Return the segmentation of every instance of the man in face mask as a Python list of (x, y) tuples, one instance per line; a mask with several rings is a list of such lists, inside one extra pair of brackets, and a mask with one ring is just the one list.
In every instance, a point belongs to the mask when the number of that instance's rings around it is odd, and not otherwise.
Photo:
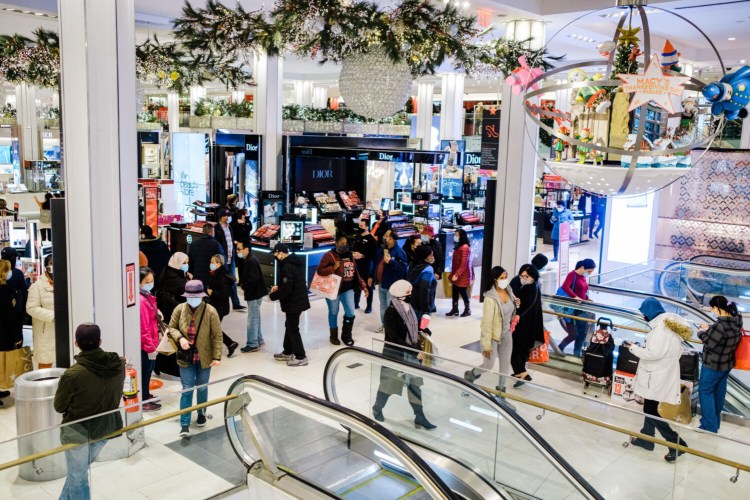
[(243, 310), (246, 308), (240, 302), (237, 292), (236, 277), (235, 240), (230, 223), (232, 221), (231, 212), (226, 209), (222, 209), (219, 213), (219, 223), (215, 225), (214, 230), (216, 239), (222, 247), (228, 273), (234, 282), (232, 286), (231, 295), (232, 306), (234, 310)]
[(553, 249), (554, 257), (551, 262), (556, 262), (558, 259), (559, 246), (560, 230), (560, 225), (565, 222), (569, 223), (573, 223), (573, 217), (571, 211), (566, 208), (566, 204), (563, 200), (559, 200), (556, 205), (556, 208), (550, 219), (553, 224), (553, 227), (551, 237), (553, 244)]
[[(388, 290), (392, 284), (401, 279), (407, 279), (408, 275), (408, 262), (406, 254), (398, 245), (392, 231), (388, 230), (383, 236), (383, 246), (378, 250), (373, 268), (373, 271), (368, 281), (369, 285), (378, 284), (378, 292), (380, 304), (380, 312), (381, 322), (383, 322), (386, 309), (392, 298)], [(378, 332), (380, 334), (383, 330), (382, 325)]]
[[(377, 241), (369, 231), (367, 219), (362, 219), (359, 223), (359, 237), (355, 239), (352, 250), (359, 275), (364, 279), (369, 281), (367, 288), (367, 306), (364, 312), (368, 314), (372, 312), (373, 293), (374, 289), (369, 279), (373, 272), (373, 268), (378, 250), (378, 246)], [(355, 309), (359, 309), (359, 304), (362, 291), (358, 289), (355, 289), (354, 301)]]
[(237, 256), (243, 263), (240, 274), (240, 285), (244, 291), (248, 311), (247, 326), (247, 337), (246, 344), (240, 351), (245, 352), (255, 352), (261, 349), (265, 344), (261, 330), (261, 313), (260, 309), (263, 297), (268, 295), (266, 284), (261, 269), (260, 264), (256, 257), (251, 254), (249, 243), (246, 239), (237, 243)]

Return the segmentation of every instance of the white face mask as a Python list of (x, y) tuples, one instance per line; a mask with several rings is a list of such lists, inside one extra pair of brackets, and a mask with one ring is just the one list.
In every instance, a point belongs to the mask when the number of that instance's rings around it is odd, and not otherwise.
[(558, 206), (557, 209), (558, 212), (562, 212), (564, 210), (564, 206)]
[(421, 235), (421, 241), (424, 243), (429, 243), (430, 239), (429, 240), (429, 236), (425, 235)]
[(522, 285), (528, 285), (533, 283), (533, 279), (529, 277), (520, 277), (520, 281)]
[(6, 276), (6, 281), (11, 279), (13, 274), (11, 269), (11, 271), (8, 271), (7, 275)]
[(202, 302), (202, 298), (194, 298), (190, 297), (192, 298), (187, 298), (186, 301), (189, 306), (194, 309), (198, 307), (201, 303)]
[(461, 240), (460, 239), (458, 235), (454, 235), (454, 242), (457, 243)]
[(507, 279), (501, 279), (496, 281), (497, 286), (501, 289), (506, 289), (509, 283), (509, 280)]

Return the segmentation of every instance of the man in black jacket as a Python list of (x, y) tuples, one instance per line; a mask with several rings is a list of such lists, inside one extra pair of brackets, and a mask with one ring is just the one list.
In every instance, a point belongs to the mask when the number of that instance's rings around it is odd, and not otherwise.
[(214, 232), (213, 225), (206, 223), (202, 229), (202, 236), (190, 244), (188, 252), (189, 264), (189, 271), (192, 275), (194, 279), (202, 281), (206, 288), (208, 285), (210, 274), (210, 262), (213, 255), (220, 254), (226, 258), (223, 248), (213, 236)]
[(147, 225), (143, 225), (140, 231), (141, 238), (139, 242), (139, 249), (147, 257), (148, 265), (153, 271), (155, 277), (159, 277), (168, 263), (170, 257), (170, 253), (167, 243), (160, 238), (154, 237), (152, 228)]
[(247, 337), (246, 346), (241, 348), (241, 352), (256, 352), (265, 344), (261, 330), (261, 316), (260, 307), (264, 296), (268, 295), (266, 284), (263, 277), (259, 261), (251, 254), (249, 241), (237, 241), (237, 257), (243, 262), (240, 278), (240, 285), (244, 291), (248, 311), (247, 324)]
[(279, 300), (282, 311), (286, 314), (285, 333), (282, 352), (274, 355), (275, 360), (286, 361), (288, 366), (304, 366), (308, 363), (299, 328), (299, 322), (301, 313), (309, 309), (310, 305), (307, 292), (306, 277), (306, 269), (302, 260), (296, 256), (290, 255), (288, 245), (279, 243), (274, 247), (273, 254), (280, 267), (280, 285), (272, 287), (269, 297), (272, 300)]
[[(439, 240), (435, 236), (433, 227), (429, 225), (425, 225), (421, 232), (422, 243), (430, 246), (434, 260), (432, 267), (434, 271), (435, 280), (440, 280), (445, 269), (445, 253)], [(435, 296), (433, 294), (430, 312), (436, 312), (435, 300)]]
[(215, 237), (223, 249), (227, 271), (233, 282), (231, 293), (232, 306), (234, 310), (242, 310), (246, 308), (240, 302), (237, 291), (236, 276), (236, 262), (234, 258), (235, 252), (235, 239), (230, 225), (231, 219), (231, 212), (226, 209), (219, 210), (219, 222), (214, 227)]
[[(378, 249), (378, 245), (377, 241), (369, 231), (368, 220), (364, 218), (359, 222), (359, 237), (354, 240), (353, 253), (359, 275), (365, 280), (372, 275), (374, 263)], [(367, 306), (364, 312), (368, 314), (372, 312), (373, 294), (374, 287), (370, 284), (368, 284)], [(359, 304), (362, 292), (359, 288), (355, 287), (354, 296), (355, 309), (359, 309)]]
[(125, 376), (125, 362), (117, 353), (104, 351), (100, 348), (101, 340), (100, 328), (96, 324), (89, 323), (78, 326), (75, 333), (75, 342), (81, 351), (75, 358), (77, 363), (68, 369), (60, 378), (54, 401), (54, 407), (57, 412), (63, 414), (62, 424), (87, 419), (61, 428), (61, 443), (82, 445), (66, 451), (67, 477), (60, 496), (61, 499), (89, 499), (88, 467), (96, 459), (106, 442), (100, 439), (122, 428), (122, 419), (119, 411), (93, 418), (89, 418), (118, 408), (121, 400)]

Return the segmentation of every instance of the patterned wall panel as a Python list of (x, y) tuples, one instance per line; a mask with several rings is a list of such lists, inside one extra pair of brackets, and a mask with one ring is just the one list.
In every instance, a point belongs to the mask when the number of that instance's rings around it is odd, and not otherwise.
[(710, 150), (700, 159), (701, 150), (693, 153), (693, 168), (679, 182), (663, 191), (657, 228), (655, 257), (673, 260), (684, 260), (703, 254), (750, 260), (750, 150)]

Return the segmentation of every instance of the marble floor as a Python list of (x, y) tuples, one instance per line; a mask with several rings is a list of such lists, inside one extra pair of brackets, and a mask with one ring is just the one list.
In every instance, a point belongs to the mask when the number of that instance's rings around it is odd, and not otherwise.
[[(622, 445), (625, 440), (621, 434), (584, 425), (562, 416), (514, 403), (520, 413), (550, 444), (607, 498), (750, 498), (750, 477), (743, 473), (735, 485), (728, 481), (735, 471), (692, 456), (681, 457), (676, 466), (663, 461), (664, 448), (651, 452)], [(175, 446), (191, 446), (190, 441), (183, 442), (178, 438), (179, 422), (175, 418), (146, 427), (143, 448), (127, 458), (97, 462), (92, 467), (92, 497), (98, 499), (180, 498), (193, 499), (208, 498), (233, 489), (237, 484), (213, 472), (223, 459), (230, 460), (234, 457), (207, 456), (212, 466), (202, 466), (200, 456), (196, 451), (176, 452)], [(301, 328), (310, 364), (304, 367), (289, 367), (273, 360), (272, 354), (281, 350), (284, 318), (277, 304), (266, 300), (261, 307), (265, 349), (255, 353), (237, 353), (212, 370), (209, 400), (224, 395), (232, 381), (242, 374), (257, 374), (323, 398), (323, 369), (330, 355), (338, 348), (329, 343), (325, 300), (314, 299), (311, 310), (302, 315)], [(604, 396), (595, 401), (581, 395), (581, 384), (536, 370), (531, 366), (534, 383), (512, 391), (599, 420), (632, 428), (641, 425), (640, 407), (628, 402), (633, 413), (608, 405), (609, 397)], [(497, 446), (489, 446), (486, 459), (495, 463), (486, 465), (520, 481), (536, 481), (535, 492), (541, 498), (575, 497), (564, 480), (548, 466), (540, 466), (538, 455), (522, 438), (504, 436)], [(446, 318), (443, 313), (449, 309), (449, 299), (438, 298), (438, 313), (433, 316), (434, 341), (443, 356), (471, 365), (479, 365), (481, 355), (461, 347), (478, 340), (481, 306), (476, 300), (479, 292), (475, 287), (472, 316), (467, 318)], [(439, 426), (434, 438), (453, 443), (464, 454), (472, 450), (472, 439), (479, 443), (487, 437), (451, 427), (452, 420), (463, 418), (432, 386), (424, 387), (425, 408)], [(724, 424), (719, 434), (742, 442), (732, 442), (683, 428), (680, 432), (691, 445), (700, 445), (701, 449), (747, 463), (750, 447), (750, 428)], [(18, 467), (0, 471), (0, 498), (58, 498), (64, 479), (33, 483), (20, 478)], [(11, 397), (0, 410), (0, 463), (17, 458), (15, 406)], [(346, 391), (355, 408), (365, 412), (374, 391), (373, 373), (364, 371), (342, 383), (339, 391)], [(384, 337), (375, 332), (380, 325), (377, 296), (373, 314), (357, 311), (353, 336), (358, 346), (370, 348)], [(143, 414), (148, 419), (179, 408), (179, 398), (169, 394), (180, 389), (179, 380), (164, 377), (164, 387), (153, 392), (163, 403), (162, 411)], [(225, 332), (242, 344), (245, 336), (246, 314), (233, 311), (223, 322)], [(192, 427), (192, 433), (208, 432), (224, 425), (222, 405), (210, 408), (208, 424), (202, 428)], [(482, 427), (499, 417), (480, 413), (472, 416)], [(404, 401), (394, 401), (385, 413), (410, 410)], [(415, 431), (413, 425), (404, 416), (404, 433)], [(456, 363), (450, 371), (460, 374), (465, 366)], [(493, 382), (480, 379), (477, 383), (494, 386)]]

